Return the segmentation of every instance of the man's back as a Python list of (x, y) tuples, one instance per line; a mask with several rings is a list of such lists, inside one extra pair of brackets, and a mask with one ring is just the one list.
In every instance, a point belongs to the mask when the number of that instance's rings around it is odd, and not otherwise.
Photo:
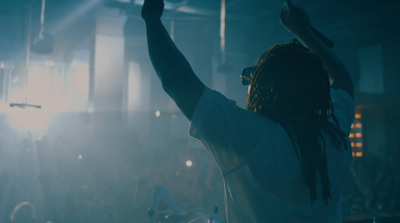
[[(208, 150), (212, 154), (219, 166), (224, 178), (226, 194), (225, 206), (229, 223), (230, 222), (341, 222), (340, 189), (351, 163), (351, 151), (348, 139), (346, 140), (348, 149), (343, 145), (339, 148), (335, 148), (332, 138), (326, 133), (323, 134), (327, 150), (328, 170), (331, 186), (331, 198), (326, 206), (322, 198), (321, 184), (317, 178), (317, 200), (311, 205), (309, 190), (306, 186), (301, 165), (294, 146), (284, 128), (279, 124), (261, 116), (239, 108), (234, 103), (218, 93), (207, 89), (200, 100), (193, 116), (191, 135), (201, 140)], [(334, 91), (331, 95), (335, 108), (335, 114), (341, 126), (341, 130), (348, 135), (354, 114), (354, 103), (351, 97), (344, 90)]]
[[(288, 0), (280, 15), (282, 24), (301, 39), (307, 46), (308, 50), (298, 44), (284, 44), (288, 47), (274, 49), (292, 49), (291, 53), (284, 50), (277, 60), (271, 58), (275, 53), (266, 54), (257, 67), (250, 83), (248, 110), (241, 109), (222, 95), (208, 89), (196, 75), (188, 62), (173, 42), (161, 21), (164, 5), (163, 0), (145, 0), (142, 10), (142, 17), (145, 21), (149, 53), (151, 61), (164, 88), (184, 114), (192, 123), (190, 134), (200, 140), (218, 164), (225, 180), (226, 204), (227, 214), (229, 222), (310, 222), (340, 222), (340, 186), (349, 166), (351, 158), (350, 145), (347, 150), (330, 146), (329, 137), (325, 136), (327, 147), (318, 142), (320, 134), (319, 124), (328, 118), (332, 110), (329, 94), (330, 87), (338, 90), (338, 99), (335, 104), (335, 113), (345, 135), (340, 136), (341, 145), (348, 143), (347, 137), (354, 114), (353, 87), (350, 76), (345, 66), (329, 48), (315, 35), (306, 12)], [(301, 155), (297, 156), (291, 138), (277, 121), (309, 121), (312, 125), (307, 137), (300, 137), (308, 140), (300, 141)], [(289, 58), (296, 66), (286, 72), (287, 76), (282, 76), (281, 67), (289, 67), (287, 63), (271, 63), (274, 62), (287, 62)], [(296, 124), (294, 135), (302, 135), (302, 129)], [(264, 117), (269, 117), (277, 122), (272, 121)], [(306, 92), (317, 89), (320, 91)], [(300, 71), (304, 76), (298, 76)], [(330, 202), (325, 206), (324, 201)], [(303, 84), (297, 82), (301, 80)]]

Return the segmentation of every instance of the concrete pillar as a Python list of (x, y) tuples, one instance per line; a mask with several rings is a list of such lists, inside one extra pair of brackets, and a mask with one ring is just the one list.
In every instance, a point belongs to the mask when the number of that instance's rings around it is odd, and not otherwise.
[(109, 112), (116, 112), (126, 110), (126, 103), (122, 100), (126, 99), (126, 80), (125, 57), (125, 41), (123, 33), (123, 28), (126, 21), (126, 17), (120, 14), (118, 9), (102, 9), (96, 16), (96, 28), (94, 50), (94, 71), (93, 95), (94, 111)]

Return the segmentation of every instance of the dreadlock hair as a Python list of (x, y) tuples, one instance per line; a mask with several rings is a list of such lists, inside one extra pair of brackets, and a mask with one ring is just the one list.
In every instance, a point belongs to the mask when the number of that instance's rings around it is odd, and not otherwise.
[[(336, 148), (340, 148), (342, 142), (347, 150), (347, 144), (345, 140), (345, 135), (339, 128), (339, 124), (333, 112), (333, 105), (330, 96), (330, 86), (328, 74), (324, 69), (318, 57), (307, 48), (302, 46), (296, 39), (292, 43), (275, 45), (262, 55), (256, 67), (252, 80), (248, 97), (248, 104), (246, 109), (260, 115), (268, 118), (281, 124), (287, 133), (294, 147), (301, 164), (302, 170), (306, 185), (309, 188), (311, 204), (317, 199), (317, 176), (319, 175), (321, 179), (323, 200), (327, 204), (331, 197), (330, 190), (330, 182), (327, 169), (326, 144), (321, 131), (327, 132), (330, 136)], [(327, 121), (331, 116), (336, 124)]]

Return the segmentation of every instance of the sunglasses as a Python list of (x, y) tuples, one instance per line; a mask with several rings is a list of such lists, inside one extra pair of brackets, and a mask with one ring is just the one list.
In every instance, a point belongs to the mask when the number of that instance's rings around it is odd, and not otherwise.
[(251, 66), (253, 67), (248, 67), (244, 69), (243, 70), (241, 75), (240, 76), (242, 84), (243, 85), (250, 85), (251, 83), (253, 74), (256, 69), (256, 66)]

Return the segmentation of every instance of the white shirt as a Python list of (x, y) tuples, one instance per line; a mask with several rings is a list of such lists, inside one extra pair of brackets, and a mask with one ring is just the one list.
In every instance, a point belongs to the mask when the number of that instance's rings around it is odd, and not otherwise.
[[(322, 199), (321, 184), (317, 181), (317, 200), (311, 205), (309, 190), (306, 186), (301, 169), (301, 165), (297, 157), (293, 146), (286, 132), (281, 125), (264, 117), (238, 107), (234, 101), (228, 99), (220, 93), (206, 88), (196, 107), (192, 119), (190, 135), (200, 140), (217, 163), (223, 176), (225, 187), (225, 209), (227, 217), (229, 223), (261, 222), (288, 223), (302, 222), (307, 223), (319, 223), (323, 222), (336, 223), (342, 222), (340, 197), (341, 187), (349, 170), (352, 156), (350, 143), (347, 136), (347, 151), (343, 148), (338, 149), (334, 147), (330, 136), (323, 135), (326, 142), (328, 165), (328, 173), (330, 178), (332, 198), (326, 206)], [(334, 105), (335, 113), (342, 131), (348, 136), (354, 115), (354, 102), (351, 96), (343, 90), (331, 90), (331, 97)]]

